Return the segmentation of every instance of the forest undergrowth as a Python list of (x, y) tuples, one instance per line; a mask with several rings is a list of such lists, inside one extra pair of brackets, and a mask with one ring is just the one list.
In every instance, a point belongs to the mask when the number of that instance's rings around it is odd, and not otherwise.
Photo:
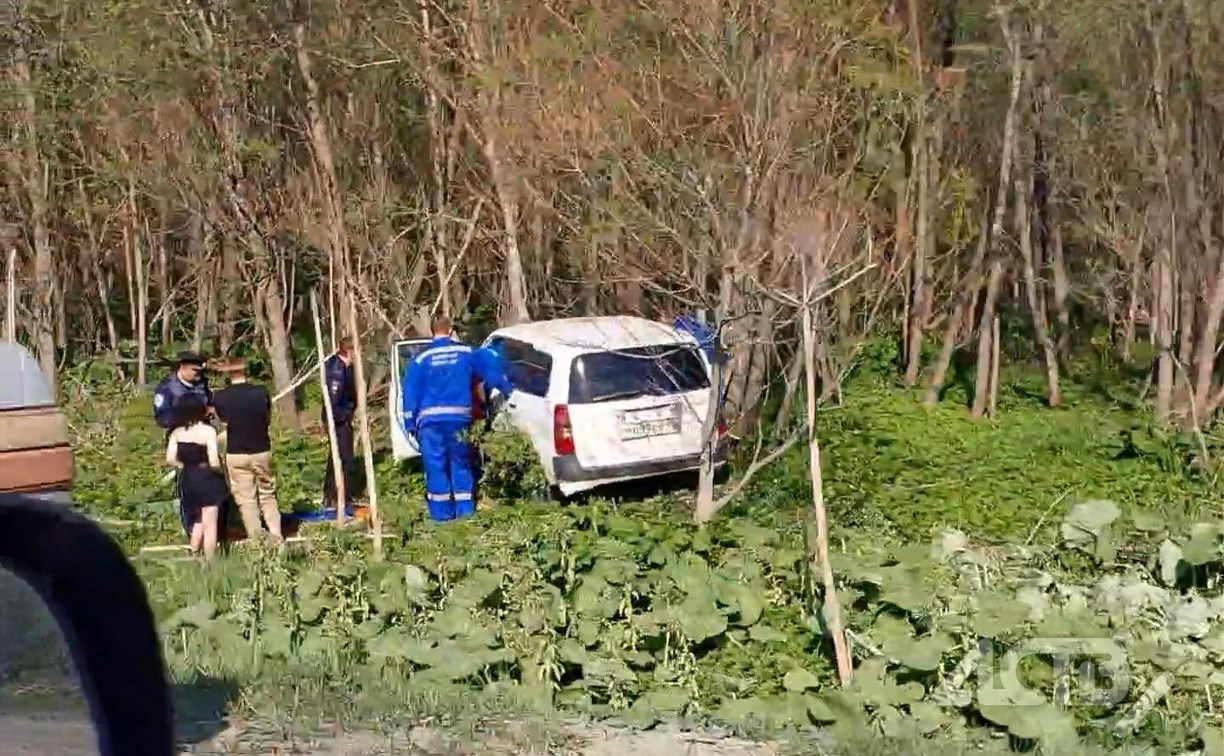
[[(1065, 386), (1063, 409), (1042, 406), (1040, 376), (1004, 375), (996, 421), (969, 421), (955, 385), (935, 409), (884, 381), (864, 376), (818, 415), (834, 561), (857, 671), (850, 687), (838, 689), (805, 544), (811, 497), (803, 449), (762, 470), (735, 504), (704, 530), (693, 527), (682, 480), (651, 494), (617, 489), (561, 505), (538, 495), (542, 479), (517, 438), (498, 433), (485, 444), (493, 505), (471, 521), (435, 527), (423, 515), (420, 472), (379, 455), (375, 471), (386, 533), (386, 559), (376, 563), (361, 532), (313, 526), (317, 541), (278, 553), (246, 548), (209, 565), (139, 554), (139, 547), (180, 538), (168, 484), (162, 485), (160, 433), (151, 423), (145, 398), (81, 367), (64, 382), (77, 449), (79, 505), (109, 526), (135, 557), (162, 627), (166, 659), (176, 681), (224, 681), (233, 687), (231, 711), (276, 740), (326, 724), (391, 731), (422, 720), (467, 729), (506, 719), (603, 721), (641, 728), (678, 725), (788, 743), (800, 751), (907, 752), (981, 748), (1059, 753), (1224, 753), (1224, 598), (1221, 594), (1224, 532), (1212, 433), (1172, 435), (1157, 431), (1131, 408), (1138, 382), (1087, 380)], [(275, 451), (282, 510), (315, 507), (325, 448), (319, 436), (278, 433)], [(1027, 649), (1011, 670), (1006, 650)]]

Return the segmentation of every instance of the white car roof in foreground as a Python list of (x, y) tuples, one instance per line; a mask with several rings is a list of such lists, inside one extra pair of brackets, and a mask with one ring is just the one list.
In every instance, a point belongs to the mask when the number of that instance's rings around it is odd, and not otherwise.
[(0, 342), (0, 409), (9, 409), (38, 406), (55, 406), (56, 399), (50, 383), (43, 372), (37, 359), (22, 345), (5, 342)]
[(569, 352), (575, 354), (681, 343), (696, 344), (696, 340), (688, 334), (679, 331), (667, 324), (635, 316), (598, 316), (560, 319), (519, 324), (496, 330), (495, 335), (527, 342), (544, 351), (553, 352)]

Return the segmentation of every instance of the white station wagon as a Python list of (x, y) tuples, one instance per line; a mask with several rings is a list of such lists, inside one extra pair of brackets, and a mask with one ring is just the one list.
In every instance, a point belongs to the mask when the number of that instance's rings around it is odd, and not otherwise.
[[(499, 328), (483, 344), (501, 352), (515, 395), (515, 407), (505, 409), (510, 422), (530, 439), (550, 483), (567, 496), (610, 483), (698, 469), (703, 445), (703, 426), (710, 408), (711, 365), (693, 337), (664, 324), (631, 315), (550, 320)], [(390, 402), (393, 457), (404, 460), (420, 454), (399, 423), (400, 377), (409, 362), (429, 344), (428, 338), (397, 342), (392, 378)], [(725, 461), (725, 427), (717, 425), (716, 463)]]

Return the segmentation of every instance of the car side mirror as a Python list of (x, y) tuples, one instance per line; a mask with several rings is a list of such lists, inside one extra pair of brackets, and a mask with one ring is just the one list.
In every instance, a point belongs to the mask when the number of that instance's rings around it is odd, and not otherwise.
[[(18, 494), (0, 494), (0, 586), (0, 621), (7, 627), (36, 626), (35, 607), (23, 582), (45, 606), (65, 640), (73, 669), (87, 703), (98, 752), (103, 756), (171, 756), (176, 753), (171, 698), (154, 617), (142, 583), (118, 545), (91, 520), (63, 506)], [(21, 635), (0, 632), (0, 664), (13, 649), (4, 645)], [(0, 741), (11, 747), (10, 733), (4, 732), (5, 722), (0, 718)]]

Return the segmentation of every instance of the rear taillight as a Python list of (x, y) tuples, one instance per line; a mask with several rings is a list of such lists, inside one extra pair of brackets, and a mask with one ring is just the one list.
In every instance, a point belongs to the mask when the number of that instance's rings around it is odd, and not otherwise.
[(718, 438), (726, 437), (728, 429), (726, 423), (721, 420), (717, 425), (717, 434)]
[(559, 405), (554, 408), (553, 421), (554, 446), (556, 455), (561, 456), (573, 455), (575, 450), (572, 430), (567, 405)]

